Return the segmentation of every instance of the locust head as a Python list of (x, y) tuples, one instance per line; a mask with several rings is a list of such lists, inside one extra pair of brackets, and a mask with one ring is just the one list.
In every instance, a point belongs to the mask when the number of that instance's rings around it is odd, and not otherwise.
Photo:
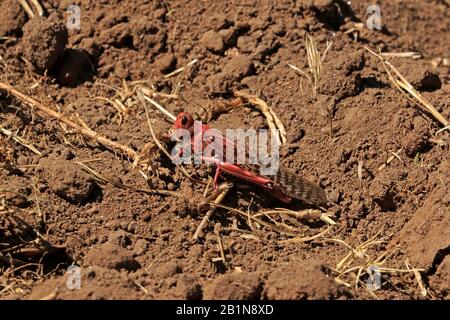
[(177, 117), (173, 126), (174, 129), (185, 129), (189, 130), (193, 125), (194, 123), (194, 121), (191, 115), (187, 112), (181, 112)]
[(177, 141), (176, 145), (172, 151), (172, 156), (176, 159), (180, 158), (183, 155), (186, 148), (191, 148), (190, 144), (191, 142), (191, 135), (194, 128), (194, 119), (189, 113), (185, 112), (178, 113), (178, 115), (173, 125), (169, 131), (169, 134), (172, 141)]
[(180, 130), (178, 129), (184, 129), (190, 131), (192, 130), (194, 124), (194, 120), (192, 116), (187, 112), (180, 112), (177, 117), (172, 127), (169, 132), (169, 136), (174, 137)]

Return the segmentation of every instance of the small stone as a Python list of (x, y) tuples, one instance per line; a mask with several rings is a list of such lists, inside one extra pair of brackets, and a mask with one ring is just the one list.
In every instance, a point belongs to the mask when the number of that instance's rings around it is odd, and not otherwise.
[(214, 53), (218, 54), (222, 54), (224, 51), (225, 47), (224, 42), (221, 36), (216, 31), (210, 30), (205, 33), (202, 37), (200, 41), (204, 46), (205, 48)]
[(136, 256), (140, 256), (144, 254), (147, 251), (148, 247), (148, 241), (144, 239), (138, 239), (135, 244), (133, 254)]
[(182, 269), (180, 265), (175, 261), (171, 261), (164, 264), (155, 267), (155, 272), (159, 277), (164, 279), (172, 277), (176, 274), (182, 273)]
[(237, 42), (237, 46), (240, 51), (244, 53), (251, 53), (255, 51), (257, 46), (257, 42), (256, 41), (253, 37), (247, 36), (242, 36), (238, 38)]
[(252, 60), (249, 56), (243, 55), (238, 55), (238, 56), (231, 59), (225, 66), (222, 72), (223, 74), (227, 75), (231, 75), (235, 77), (239, 80), (254, 73), (255, 70), (254, 65)]
[(331, 191), (328, 197), (329, 200), (334, 203), (338, 204), (340, 202), (341, 198), (341, 192), (339, 190), (335, 189)]
[(236, 45), (237, 37), (237, 33), (235, 29), (231, 28), (229, 29), (220, 30), (218, 33), (222, 38), (225, 45), (229, 47), (235, 46)]
[(165, 74), (170, 72), (175, 68), (177, 61), (176, 57), (172, 54), (170, 53), (169, 53), (161, 55), (155, 62), (155, 66), (161, 73)]

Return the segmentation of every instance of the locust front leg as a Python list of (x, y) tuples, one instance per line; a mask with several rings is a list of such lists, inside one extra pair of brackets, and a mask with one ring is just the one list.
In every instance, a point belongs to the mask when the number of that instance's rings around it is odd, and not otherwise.
[(223, 162), (215, 158), (211, 157), (206, 157), (202, 156), (202, 160), (206, 162), (207, 163), (212, 163), (216, 165), (216, 170), (213, 182), (214, 191), (217, 191), (218, 185), (218, 179), (220, 175), (221, 171), (221, 167), (223, 166)]

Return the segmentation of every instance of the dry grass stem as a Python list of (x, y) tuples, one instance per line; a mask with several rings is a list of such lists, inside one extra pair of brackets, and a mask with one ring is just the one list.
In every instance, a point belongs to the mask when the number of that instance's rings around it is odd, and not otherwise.
[(314, 82), (312, 80), (308, 73), (305, 72), (299, 68), (289, 63), (287, 63), (288, 66), (297, 72), (298, 72), (302, 75), (306, 77), (311, 84)]
[[(212, 206), (205, 215), (196, 230), (193, 236), (193, 240), (196, 241), (198, 240), (200, 234), (206, 225), (213, 213), (215, 212), (216, 208), (215, 206)], [(223, 189), (214, 201), (214, 204), (217, 205), (221, 203), (228, 193), (231, 188), (231, 185), (226, 186), (228, 187), (223, 188)]]
[[(325, 241), (336, 242), (345, 246), (349, 251), (336, 265), (336, 267), (332, 270), (336, 275), (336, 282), (349, 283), (342, 278), (350, 276), (354, 281), (354, 285), (356, 289), (360, 286), (366, 289), (369, 294), (376, 298), (376, 296), (373, 291), (379, 289), (379, 287), (373, 288), (374, 282), (372, 271), (376, 270), (377, 272), (382, 273), (396, 274), (397, 273), (410, 273), (419, 274), (420, 271), (424, 271), (424, 269), (414, 269), (407, 267), (407, 269), (403, 269), (384, 267), (388, 260), (398, 251), (398, 247), (385, 251), (375, 259), (370, 256), (368, 249), (376, 245), (386, 243), (386, 240), (376, 240), (380, 233), (379, 231), (376, 235), (355, 247), (353, 247), (344, 241), (339, 239), (325, 239)], [(362, 281), (361, 278), (371, 279), (370, 285)], [(419, 282), (419, 286), (422, 290), (423, 283), (421, 287), (421, 278), (415, 278)], [(382, 285), (381, 283), (377, 284), (374, 285)]]
[[(252, 215), (250, 215), (250, 217), (253, 222), (265, 227), (269, 229), (288, 236), (295, 237), (299, 235), (290, 231), (279, 227), (272, 223), (267, 222)], [(227, 206), (221, 204), (209, 203), (212, 206), (222, 208), (227, 210), (231, 213), (236, 213), (246, 220), (247, 220), (248, 216), (248, 213), (238, 209)]]
[(107, 102), (117, 110), (119, 118), (118, 125), (121, 125), (123, 118), (123, 114), (124, 114), (128, 113), (128, 109), (117, 99), (113, 100), (103, 97), (99, 97), (101, 96), (93, 98), (95, 99), (105, 101)]
[(256, 96), (250, 94), (244, 91), (235, 91), (234, 94), (237, 97), (243, 98), (250, 103), (258, 107), (263, 114), (266, 118), (270, 129), (273, 133), (279, 133), (275, 135), (275, 136), (279, 144), (286, 143), (287, 140), (285, 128), (282, 122), (278, 117), (271, 107), (268, 106), (266, 102)]
[(362, 160), (358, 161), (357, 172), (358, 179), (361, 181), (363, 178), (363, 168), (364, 164)]
[(307, 220), (311, 219), (320, 220), (328, 224), (333, 225), (337, 223), (330, 218), (331, 213), (323, 213), (322, 211), (315, 209), (308, 209), (297, 211), (295, 211), (283, 208), (277, 208), (274, 210), (265, 211), (255, 214), (255, 218), (262, 215), (268, 215), (268, 216), (284, 214), (294, 217), (300, 220)]
[(320, 73), (321, 75), (322, 66), (320, 54), (317, 48), (316, 42), (315, 42), (314, 38), (307, 34), (306, 37), (306, 48), (308, 64), (309, 66), (309, 70), (312, 76), (312, 78), (314, 94), (315, 96)]
[(141, 100), (143, 99), (149, 102), (166, 116), (171, 122), (175, 122), (176, 118), (176, 116), (171, 113), (165, 109), (165, 108), (149, 97), (145, 95), (142, 91), (143, 90), (138, 89), (137, 94), (138, 92), (138, 96), (142, 103), (145, 105), (144, 101)]
[(223, 244), (222, 241), (220, 234), (217, 235), (219, 248), (222, 262), (225, 263), (226, 261), (224, 250)]
[(18, 0), (19, 4), (20, 4), (27, 14), (30, 20), (34, 18), (35, 16), (35, 15), (29, 4), (26, 0)]
[(399, 53), (391, 52), (384, 52), (380, 54), (383, 57), (389, 57), (406, 58), (419, 59), (423, 56), (418, 52), (403, 52)]
[(166, 190), (152, 189), (147, 189), (126, 185), (117, 180), (103, 175), (91, 168), (82, 162), (78, 161), (74, 161), (79, 165), (86, 171), (95, 177), (96, 180), (101, 182), (110, 184), (118, 188), (127, 189), (138, 192), (142, 192), (150, 194), (154, 194), (166, 196), (180, 196), (180, 194), (176, 192)]
[(389, 157), (384, 164), (381, 165), (378, 169), (378, 171), (380, 171), (382, 170), (388, 165), (396, 158), (403, 163), (404, 163), (400, 157), (399, 154), (403, 149), (404, 148), (400, 148), (397, 152), (391, 152), (392, 154), (393, 155)]
[(43, 8), (40, 4), (38, 0), (30, 0), (30, 1), (34, 6), (35, 7), (37, 12), (40, 17), (44, 16), (44, 12)]
[(288, 62), (288, 66), (308, 79), (313, 88), (313, 96), (315, 97), (317, 94), (317, 88), (320, 77), (322, 70), (322, 64), (325, 59), (328, 52), (332, 45), (332, 42), (327, 42), (327, 46), (325, 50), (321, 56), (319, 52), (315, 40), (312, 36), (307, 34), (306, 37), (305, 44), (308, 64), (309, 74), (297, 67), (289, 63)]
[[(25, 11), (31, 20), (32, 19), (36, 16), (35, 15), (34, 12), (31, 7), (27, 0), (18, 0), (19, 3)], [(37, 13), (40, 17), (44, 16), (44, 12), (43, 8), (39, 2), (38, 0), (29, 0), (29, 1), (34, 7)]]
[(154, 98), (159, 97), (170, 99), (177, 99), (179, 98), (177, 94), (169, 94), (158, 92), (150, 88), (144, 86), (140, 86), (139, 88), (142, 92), (144, 94), (148, 96), (153, 96)]
[(448, 120), (444, 118), (442, 114), (437, 111), (434, 106), (421, 96), (421, 95), (408, 81), (391, 63), (387, 61), (380, 55), (365, 47), (365, 49), (375, 56), (379, 58), (383, 64), (384, 68), (388, 75), (390, 80), (401, 93), (406, 97), (408, 101), (417, 106), (421, 109), (429, 113), (445, 127), (449, 126)]
[(284, 244), (293, 243), (298, 243), (309, 242), (317, 239), (322, 237), (326, 234), (331, 230), (332, 226), (330, 225), (324, 230), (315, 235), (311, 236), (297, 237), (293, 237), (295, 238), (280, 241), (280, 243)]
[[(10, 40), (15, 41), (18, 39), (14, 37), (3, 36), (0, 36), (0, 41)], [(0, 57), (0, 62), (4, 63), (4, 62), (1, 56)]]
[(176, 75), (182, 72), (183, 72), (186, 67), (189, 67), (197, 63), (198, 61), (199, 60), (195, 59), (191, 61), (187, 64), (187, 65), (176, 70), (164, 76), (164, 78), (168, 78)]
[(0, 131), (7, 136), (13, 139), (13, 140), (27, 148), (34, 153), (39, 156), (43, 155), (42, 154), (41, 152), (28, 141), (25, 139), (18, 136), (14, 133), (11, 131), (4, 128), (0, 127)]
[(39, 102), (15, 89), (9, 85), (4, 83), (0, 82), (0, 89), (5, 90), (20, 100), (25, 104), (32, 108), (36, 108), (50, 116), (67, 125), (79, 133), (99, 142), (101, 144), (110, 149), (119, 151), (131, 159), (134, 160), (138, 159), (138, 154), (132, 149), (130, 147), (124, 146), (109, 139), (86, 127), (80, 126), (62, 114), (49, 108), (45, 106)]
[(425, 297), (427, 296), (427, 289), (426, 289), (421, 276), (420, 272), (416, 269), (411, 267), (411, 265), (408, 258), (407, 260), (406, 258), (405, 264), (408, 270), (412, 270), (416, 279), (417, 282), (422, 296)]
[[(211, 203), (211, 205), (225, 209), (238, 214), (243, 218), (257, 224), (279, 233), (280, 233), (293, 238), (286, 240), (280, 241), (280, 243), (299, 242), (308, 242), (320, 238), (330, 231), (335, 222), (333, 221), (326, 215), (317, 210), (292, 211), (287, 209), (279, 209), (267, 211), (262, 211), (251, 215), (249, 211), (245, 212), (241, 210), (222, 205)], [(281, 214), (286, 214), (301, 219), (319, 219), (329, 224), (329, 228), (326, 229), (313, 236), (305, 236), (299, 237), (298, 234), (300, 231), (299, 229), (285, 224), (276, 222), (271, 216), (275, 215), (278, 216)], [(259, 218), (263, 216), (270, 220), (272, 222), (267, 222)], [(252, 233), (254, 233), (254, 228), (252, 228)]]
[(435, 132), (437, 133), (434, 134), (438, 134), (445, 131), (450, 129), (450, 125), (448, 126), (447, 126), (443, 128), (442, 128)]
[(393, 156), (399, 160), (402, 164), (406, 164), (404, 162), (398, 154), (399, 153), (393, 152), (391, 152)]

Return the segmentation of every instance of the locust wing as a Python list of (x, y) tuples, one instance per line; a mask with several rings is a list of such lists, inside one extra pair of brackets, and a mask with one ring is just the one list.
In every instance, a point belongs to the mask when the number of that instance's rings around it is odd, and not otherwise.
[(272, 178), (273, 183), (275, 188), (284, 193), (294, 198), (310, 203), (317, 205), (323, 205), (327, 203), (327, 197), (325, 192), (322, 188), (315, 184), (303, 178), (298, 175), (293, 171), (285, 168), (280, 167), (276, 174)]

